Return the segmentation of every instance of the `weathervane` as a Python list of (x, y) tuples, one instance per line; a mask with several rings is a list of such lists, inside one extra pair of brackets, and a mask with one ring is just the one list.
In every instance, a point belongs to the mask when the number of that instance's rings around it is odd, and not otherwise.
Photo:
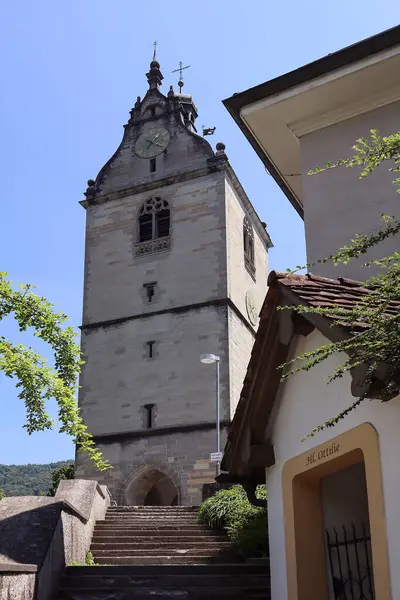
[(154, 49), (153, 54), (153, 61), (157, 60), (156, 59), (156, 55), (157, 45), (158, 45), (157, 41), (154, 41), (153, 44)]
[(183, 70), (190, 68), (191, 65), (183, 66), (182, 60), (181, 62), (180, 60), (178, 69), (173, 70), (172, 73), (174, 73), (179, 72), (179, 76), (180, 78), (178, 82), (178, 85), (180, 89), (180, 93), (182, 92), (182, 88), (184, 84), (183, 79)]

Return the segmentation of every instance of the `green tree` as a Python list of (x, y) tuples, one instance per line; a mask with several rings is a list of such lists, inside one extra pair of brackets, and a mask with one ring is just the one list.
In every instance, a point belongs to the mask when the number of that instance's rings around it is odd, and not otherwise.
[(53, 307), (48, 300), (33, 293), (33, 285), (22, 285), (15, 289), (3, 271), (0, 275), (0, 321), (10, 315), (14, 317), (22, 333), (29, 328), (34, 328), (34, 335), (50, 345), (54, 353), (54, 368), (49, 367), (44, 358), (34, 350), (21, 344), (13, 344), (3, 336), (0, 336), (0, 369), (7, 377), (14, 378), (19, 392), (18, 396), (25, 403), (27, 419), (24, 426), (29, 434), (52, 428), (54, 423), (46, 411), (46, 401), (54, 397), (58, 405), (58, 415), (61, 426), (60, 431), (70, 435), (81, 452), (87, 453), (92, 461), (99, 470), (106, 470), (111, 467), (103, 458), (99, 450), (94, 447), (94, 442), (80, 416), (75, 397), (78, 376), (82, 362), (79, 347), (75, 341), (76, 335), (72, 327), (63, 327), (67, 318), (64, 314), (54, 312)]
[(58, 486), (61, 480), (69, 480), (74, 479), (75, 470), (74, 463), (69, 463), (71, 464), (64, 465), (57, 469), (51, 472), (51, 476), (52, 482), (51, 487), (48, 494), (50, 496), (55, 496)]
[(4, 499), (5, 494), (3, 490), (0, 488), (0, 501), (3, 497)]
[[(379, 268), (378, 274), (365, 279), (364, 284), (370, 291), (358, 304), (347, 309), (298, 306), (289, 308), (299, 313), (312, 313), (330, 318), (332, 325), (345, 326), (350, 334), (347, 339), (327, 344), (310, 352), (304, 353), (285, 365), (284, 379), (300, 371), (307, 371), (334, 355), (345, 352), (348, 358), (328, 377), (328, 384), (351, 370), (362, 365), (366, 366), (365, 379), (365, 389), (374, 382), (377, 373), (379, 373), (380, 387), (379, 398), (387, 402), (400, 393), (400, 252), (396, 252), (378, 259), (370, 259), (363, 265), (367, 269), (372, 266)], [(347, 168), (362, 167), (360, 178), (365, 178), (383, 163), (389, 163), (389, 173), (400, 173), (400, 132), (384, 137), (380, 136), (376, 130), (372, 130), (369, 138), (360, 138), (353, 148), (355, 152), (353, 156), (315, 169), (308, 174), (313, 175), (330, 169), (343, 167)], [(316, 262), (321, 264), (331, 261), (336, 265), (345, 264), (366, 254), (370, 248), (377, 246), (390, 237), (397, 236), (400, 231), (400, 222), (392, 216), (382, 215), (383, 225), (379, 230), (371, 235), (356, 234), (349, 244), (342, 247), (337, 253)], [(317, 427), (311, 432), (311, 436), (325, 428), (333, 426), (366, 399), (367, 391), (343, 411)], [(400, 177), (396, 177), (393, 183), (400, 194)], [(314, 266), (309, 264), (304, 269)]]

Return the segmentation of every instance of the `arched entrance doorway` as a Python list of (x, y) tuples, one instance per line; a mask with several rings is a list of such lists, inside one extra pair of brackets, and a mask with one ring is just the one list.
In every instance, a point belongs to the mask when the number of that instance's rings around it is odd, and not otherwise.
[(155, 506), (173, 506), (179, 504), (179, 491), (172, 481), (169, 476), (157, 469), (152, 467), (144, 467), (137, 472), (127, 486), (125, 493), (125, 501), (127, 505), (132, 505), (136, 506), (140, 505)]

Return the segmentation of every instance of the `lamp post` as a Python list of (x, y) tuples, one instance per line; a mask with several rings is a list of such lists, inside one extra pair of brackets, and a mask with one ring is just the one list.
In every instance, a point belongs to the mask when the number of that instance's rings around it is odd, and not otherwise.
[[(216, 363), (216, 432), (217, 452), (220, 453), (220, 357), (213, 354), (202, 354), (200, 357), (200, 361), (204, 364), (209, 364)], [(218, 459), (216, 466), (217, 477), (220, 473), (220, 462)]]

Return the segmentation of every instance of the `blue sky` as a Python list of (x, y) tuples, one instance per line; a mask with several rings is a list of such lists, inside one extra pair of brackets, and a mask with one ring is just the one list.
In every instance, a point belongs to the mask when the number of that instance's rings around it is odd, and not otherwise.
[[(265, 171), (260, 161), (221, 103), (222, 99), (397, 24), (399, 12), (398, 0), (339, 0), (334, 3), (252, 0), (243, 3), (225, 0), (184, 3), (154, 1), (143, 3), (132, 0), (51, 0), (15, 0), (2, 3), (0, 23), (0, 138), (2, 203), (0, 244), (1, 270), (7, 270), (12, 281), (35, 283), (38, 294), (47, 296), (58, 309), (68, 314), (74, 327), (81, 323), (85, 213), (78, 203), (82, 199), (88, 177), (92, 179), (118, 146), (126, 122), (137, 95), (144, 95), (146, 88), (145, 74), (152, 56), (152, 42), (158, 40), (158, 57), (164, 77), (164, 93), (177, 77), (169, 73), (182, 61), (192, 66), (185, 73), (185, 92), (193, 94), (199, 109), (199, 124), (217, 128), (212, 142), (224, 141), (232, 165), (261, 217), (266, 222), (275, 246), (270, 255), (271, 268), (283, 269), (304, 262), (303, 224), (292, 207)], [(23, 428), (24, 410), (11, 381), (0, 376), (0, 463), (49, 462), (73, 457), (73, 448), (69, 439), (55, 432), (27, 435)], [(2, 322), (0, 334), (20, 339), (10, 319)], [(35, 341), (35, 348), (48, 351)]]

